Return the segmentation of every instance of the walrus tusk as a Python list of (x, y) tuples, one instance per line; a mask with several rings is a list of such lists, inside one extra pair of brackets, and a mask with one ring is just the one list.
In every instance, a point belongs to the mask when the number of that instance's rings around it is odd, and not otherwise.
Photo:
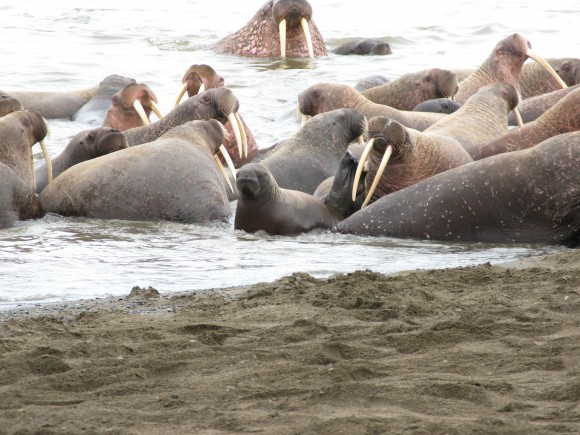
[(529, 57), (545, 68), (550, 75), (554, 78), (563, 89), (567, 88), (567, 85), (548, 62), (540, 56), (535, 53), (530, 49), (526, 53), (528, 57)]
[[(47, 170), (47, 175), (48, 183), (52, 182), (53, 176), (53, 172), (51, 159), (49, 154), (48, 149), (43, 139), (39, 143), (41, 147), (45, 161), (45, 165)], [(34, 175), (34, 171), (33, 169), (33, 173)]]
[(227, 164), (229, 170), (232, 175), (233, 180), (236, 181), (236, 171), (235, 166), (232, 159), (231, 158), (224, 145), (222, 144), (219, 149), (222, 154), (223, 157)]
[(358, 164), (353, 184), (352, 197), (352, 202), (356, 201), (356, 195), (358, 188), (358, 186), (366, 160), (367, 160), (374, 143), (374, 138), (371, 138), (364, 149)]
[(524, 126), (524, 123), (520, 112), (517, 107), (513, 107), (515, 108), (512, 110), (516, 119), (517, 123), (520, 128)]
[(134, 108), (138, 114), (144, 125), (150, 125), (150, 122), (140, 101), (136, 99), (133, 103)]
[(357, 140), (358, 144), (362, 146), (363, 144), (364, 146), (364, 139), (362, 134), (358, 136)]
[(187, 90), (187, 83), (184, 83), (184, 84), (179, 94), (175, 103), (175, 107), (177, 107), (178, 106), (180, 102)]
[(157, 104), (153, 101), (151, 101), (151, 103), (152, 111), (156, 114), (159, 119), (162, 119), (163, 117), (163, 116)]
[(283, 58), (287, 57), (286, 56), (286, 20), (284, 19), (280, 21), (279, 26), (280, 51), (280, 56)]
[(234, 113), (232, 111), (231, 113), (227, 115), (227, 118), (230, 123), (232, 127), (238, 148), (239, 153), (239, 157), (242, 158), (243, 152), (243, 143), (241, 137), (240, 128), (241, 128)]
[(301, 126), (302, 126), (307, 122), (310, 120), (311, 116), (303, 114), (301, 114)]
[(371, 198), (384, 172), (389, 159), (392, 153), (392, 147), (390, 144), (386, 149), (382, 159), (378, 170), (376, 174), (370, 189), (361, 207), (361, 209), (367, 205)]
[(306, 42), (308, 49), (309, 57), (313, 58), (314, 57), (313, 50), (312, 40), (309, 28), (308, 22), (303, 16), (301, 19), (301, 23), (306, 41)]
[(233, 194), (234, 192), (233, 187), (227, 175), (222, 163), (217, 155), (213, 155), (214, 159), (221, 173), (229, 187), (232, 192)]
[(247, 158), (248, 154), (248, 146), (247, 135), (246, 135), (244, 126), (240, 116), (238, 112), (236, 112), (235, 115), (237, 122), (238, 120), (238, 125), (240, 126), (240, 130), (243, 148), (244, 153), (244, 157)]
[(35, 168), (34, 157), (32, 154), (31, 157), (30, 164), (31, 162), (32, 179), (33, 191), (36, 191), (36, 185)]

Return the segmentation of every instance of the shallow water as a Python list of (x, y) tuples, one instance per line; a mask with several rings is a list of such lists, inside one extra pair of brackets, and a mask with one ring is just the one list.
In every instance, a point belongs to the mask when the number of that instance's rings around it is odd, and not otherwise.
[[(160, 109), (165, 113), (171, 109), (180, 90), (182, 73), (193, 63), (207, 63), (223, 76), (240, 101), (240, 110), (261, 149), (292, 135), (300, 127), (294, 113), (298, 93), (313, 83), (325, 81), (353, 84), (367, 75), (380, 74), (390, 77), (427, 68), (476, 68), (489, 54), (498, 41), (516, 32), (530, 40), (534, 51), (544, 57), (578, 57), (580, 7), (570, 0), (556, 3), (492, 0), (483, 5), (472, 0), (455, 2), (444, 11), (441, 2), (409, 1), (386, 5), (382, 0), (343, 2), (328, 0), (312, 1), (315, 20), (330, 50), (350, 38), (367, 37), (383, 38), (392, 45), (392, 56), (330, 56), (312, 60), (255, 59), (215, 54), (209, 49), (214, 42), (244, 25), (264, 2), (260, 1), (218, 1), (208, 2), (179, 0), (162, 2), (110, 1), (90, 2), (67, 0), (40, 4), (22, 2), (1, 6), (0, 55), (3, 61), (0, 71), (0, 90), (67, 90), (94, 86), (109, 74), (125, 75), (150, 86), (158, 96)], [(299, 270), (320, 277), (367, 268), (384, 273), (419, 268), (441, 268), (489, 262), (496, 263), (561, 250), (565, 248), (527, 245), (512, 246), (444, 243), (349, 236), (319, 232), (293, 237), (251, 235), (234, 231), (232, 224), (188, 225), (165, 222), (135, 222), (64, 218), (50, 214), (41, 220), (24, 222), (0, 232), (0, 304), (53, 301), (127, 294), (134, 285), (154, 287), (165, 293), (232, 286), (272, 280)], [(50, 132), (47, 141), (51, 155), (56, 156), (76, 133), (91, 126), (66, 120), (49, 121)], [(39, 146), (35, 146), (36, 163), (42, 164)]]

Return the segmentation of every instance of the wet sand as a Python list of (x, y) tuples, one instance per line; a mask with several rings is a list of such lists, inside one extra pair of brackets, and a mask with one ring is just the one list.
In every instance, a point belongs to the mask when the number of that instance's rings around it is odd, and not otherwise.
[(0, 310), (0, 434), (102, 434), (194, 434), (251, 433), (284, 434), (466, 434), (547, 434), (580, 432), (580, 249), (497, 266), (485, 265), (439, 270), (415, 271), (386, 275), (363, 271), (318, 280), (300, 272), (273, 282), (231, 289), (164, 295), (163, 289), (141, 288), (127, 289), (128, 297), (80, 301)]

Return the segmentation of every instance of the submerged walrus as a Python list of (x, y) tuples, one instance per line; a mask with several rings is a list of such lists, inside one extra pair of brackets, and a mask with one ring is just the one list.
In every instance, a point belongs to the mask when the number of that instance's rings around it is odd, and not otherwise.
[(236, 184), (238, 193), (234, 229), (249, 232), (264, 231), (273, 235), (289, 235), (301, 233), (316, 229), (323, 229), (332, 227), (342, 220), (342, 216), (309, 194), (299, 191), (280, 188), (268, 168), (260, 163), (250, 163), (245, 165), (238, 171)]
[(214, 48), (216, 52), (259, 57), (315, 57), (328, 55), (322, 36), (312, 18), (312, 8), (308, 0), (268, 0), (256, 13), (250, 21), (238, 31), (225, 37), (216, 43)]
[(451, 241), (503, 243), (529, 243), (556, 244), (574, 247), (580, 246), (580, 178), (577, 171), (580, 166), (580, 131), (556, 136), (532, 148), (499, 155), (476, 161), (444, 172), (401, 190), (385, 196), (339, 223), (335, 229), (340, 232), (366, 235)]

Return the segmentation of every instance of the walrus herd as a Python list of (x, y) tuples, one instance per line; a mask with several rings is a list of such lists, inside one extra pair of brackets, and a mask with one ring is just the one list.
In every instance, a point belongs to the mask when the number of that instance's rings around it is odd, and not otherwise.
[[(162, 115), (153, 89), (130, 78), (111, 74), (96, 86), (64, 92), (0, 92), (0, 229), (22, 220), (41, 218), (47, 212), (68, 216), (137, 220), (162, 219), (186, 223), (229, 221), (235, 213), (234, 230), (285, 235), (321, 230), (372, 236), (480, 242), (558, 244), (576, 248), (580, 241), (580, 58), (541, 58), (524, 37), (516, 33), (498, 42), (479, 68), (471, 70), (430, 69), (408, 73), (392, 80), (366, 80), (359, 89), (343, 83), (316, 83), (299, 93), (297, 110), (304, 120), (298, 132), (268, 148), (259, 148), (250, 129), (239, 112), (239, 102), (224, 78), (209, 65), (191, 65), (184, 74), (173, 110)], [(305, 0), (268, 0), (244, 27), (214, 44), (214, 52), (235, 56), (276, 57), (328, 56), (327, 46), (312, 18), (312, 6)], [(93, 128), (77, 133), (61, 154), (34, 168), (31, 147), (47, 137), (46, 119), (83, 119)], [(392, 50), (380, 40), (360, 40), (331, 51), (335, 54), (386, 55)], [(532, 58), (537, 64), (523, 63)]]

